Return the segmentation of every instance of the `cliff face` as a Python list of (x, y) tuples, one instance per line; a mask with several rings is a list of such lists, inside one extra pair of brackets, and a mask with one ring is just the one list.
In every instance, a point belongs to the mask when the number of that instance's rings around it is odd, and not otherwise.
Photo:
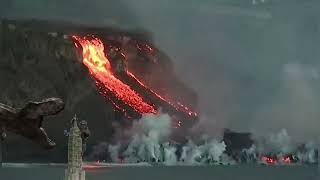
[[(49, 152), (45, 151), (20, 137), (10, 134), (6, 142), (5, 161), (56, 161), (60, 162), (66, 160), (66, 139), (63, 132), (75, 112), (79, 118), (87, 119), (92, 135), (89, 140), (89, 150), (91, 145), (103, 141), (107, 141), (112, 135), (112, 123), (122, 119), (122, 115), (114, 112), (111, 102), (106, 102), (98, 93), (95, 83), (82, 63), (82, 55), (75, 47), (73, 42), (68, 35), (81, 35), (92, 34), (101, 37), (110, 47), (119, 48), (128, 55), (128, 69), (134, 73), (147, 85), (158, 92), (185, 104), (191, 107), (195, 108), (198, 101), (194, 92), (176, 78), (171, 60), (162, 52), (152, 45), (150, 35), (145, 32), (133, 33), (112, 28), (99, 28), (75, 25), (67, 23), (60, 23), (41, 21), (15, 21), (1, 20), (0, 37), (0, 102), (16, 107), (21, 106), (30, 100), (38, 100), (48, 97), (61, 97), (66, 103), (66, 109), (52, 121), (44, 122), (44, 126), (57, 144), (57, 148)], [(149, 50), (157, 52), (151, 56)]]
[(71, 118), (75, 113), (80, 117), (89, 121), (90, 128), (94, 130), (90, 143), (94, 144), (100, 141), (104, 141), (111, 136), (111, 119), (114, 119), (112, 107), (101, 98), (96, 91), (94, 83), (88, 74), (86, 70), (79, 61), (81, 57), (77, 52), (72, 42), (64, 35), (63, 31), (56, 33), (47, 30), (48, 26), (41, 24), (36, 27), (37, 23), (32, 22), (32, 27), (26, 23), (11, 21), (2, 21), (1, 28), (0, 84), (0, 101), (18, 108), (30, 100), (39, 100), (46, 97), (61, 97), (66, 103), (66, 109), (52, 121), (44, 122), (44, 125), (47, 130), (49, 135), (56, 140), (57, 148), (51, 151), (46, 151), (26, 140), (11, 133), (5, 143), (5, 161), (31, 161), (35, 160), (64, 161), (66, 152), (66, 138), (63, 132)]

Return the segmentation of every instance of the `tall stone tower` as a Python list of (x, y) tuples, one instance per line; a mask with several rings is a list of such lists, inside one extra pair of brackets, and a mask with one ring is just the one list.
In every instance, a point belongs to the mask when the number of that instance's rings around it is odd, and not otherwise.
[(72, 120), (71, 125), (72, 123), (70, 130), (68, 140), (68, 167), (65, 172), (65, 180), (85, 180), (85, 172), (82, 168), (82, 145), (81, 132), (78, 126), (77, 117), (75, 116)]

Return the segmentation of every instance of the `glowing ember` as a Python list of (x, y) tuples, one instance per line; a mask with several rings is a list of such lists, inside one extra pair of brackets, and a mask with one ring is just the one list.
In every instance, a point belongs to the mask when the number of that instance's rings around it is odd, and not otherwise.
[(287, 164), (291, 164), (291, 160), (289, 156), (288, 157), (284, 157), (281, 159), (283, 163)]
[(103, 167), (95, 165), (84, 165), (83, 167), (86, 171), (90, 170), (88, 171), (94, 170), (96, 170), (104, 168), (106, 167)]
[[(118, 79), (112, 74), (110, 62), (107, 58), (104, 53), (104, 46), (102, 42), (97, 38), (91, 37), (93, 38), (83, 38), (76, 36), (72, 36), (82, 47), (83, 58), (83, 62), (89, 70), (89, 71), (92, 76), (99, 84), (104, 86), (107, 90), (111, 91), (113, 95), (117, 98), (121, 100), (127, 105), (133, 108), (137, 112), (141, 114), (150, 113), (156, 113), (156, 108), (143, 101), (142, 97), (133, 90), (127, 85)], [(102, 94), (108, 93), (102, 89), (104, 88), (99, 88)], [(123, 111), (127, 111), (124, 108)]]
[(263, 158), (262, 156), (262, 161), (265, 163), (269, 165), (273, 165), (277, 164), (277, 160), (273, 158), (264, 156)]

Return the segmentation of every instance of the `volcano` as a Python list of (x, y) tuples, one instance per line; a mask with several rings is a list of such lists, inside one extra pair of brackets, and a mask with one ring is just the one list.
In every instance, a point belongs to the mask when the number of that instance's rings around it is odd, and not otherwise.
[[(175, 73), (172, 60), (164, 53), (153, 44), (149, 34), (145, 33), (119, 29), (112, 27), (97, 27), (67, 23), (59, 22), (52, 22), (36, 20), (17, 21), (11, 20), (2, 20), (2, 31), (3, 37), (1, 41), (7, 45), (2, 47), (3, 56), (10, 59), (13, 54), (13, 59), (22, 58), (24, 62), (29, 62), (29, 59), (55, 59), (63, 69), (68, 69), (66, 73), (76, 77), (64, 77), (70, 79), (77, 79), (74, 68), (81, 68), (96, 86), (96, 91), (106, 100), (107, 104), (111, 103), (116, 114), (122, 119), (138, 119), (144, 114), (150, 114), (165, 113), (169, 114), (172, 118), (176, 127), (193, 124), (194, 120), (198, 119), (197, 106), (197, 97), (195, 92), (194, 92), (178, 79)], [(81, 92), (90, 87), (82, 87), (76, 100), (82, 96)], [(16, 41), (23, 42), (18, 45)], [(76, 81), (68, 81), (72, 84)], [(72, 99), (68, 101), (76, 101)]]
[[(64, 160), (63, 154), (65, 137), (63, 131), (75, 113), (81, 118), (87, 120), (92, 134), (88, 147), (93, 146), (96, 142), (109, 141), (114, 132), (115, 126), (130, 127), (133, 119), (138, 119), (144, 114), (166, 113), (170, 115), (175, 127), (190, 126), (198, 119), (197, 108), (197, 95), (188, 85), (180, 80), (175, 72), (173, 60), (160, 49), (155, 46), (149, 32), (140, 30), (119, 28), (112, 26), (87, 25), (69, 22), (33, 19), (15, 20), (1, 19), (0, 24), (0, 87), (2, 91), (0, 98), (0, 102), (15, 107), (21, 107), (30, 100), (39, 100), (49, 97), (58, 97), (64, 100), (65, 108), (58, 118), (59, 122), (45, 125), (48, 132), (55, 140), (57, 147), (53, 150), (57, 157), (49, 155), (49, 152), (38, 149), (26, 141), (21, 141), (14, 134), (10, 134), (5, 142), (9, 144), (8, 153), (7, 158), (11, 161), (17, 160), (21, 161), (35, 159), (43, 160), (41, 157), (51, 157), (50, 162), (60, 162)], [(20, 147), (28, 147), (28, 151), (22, 151)]]

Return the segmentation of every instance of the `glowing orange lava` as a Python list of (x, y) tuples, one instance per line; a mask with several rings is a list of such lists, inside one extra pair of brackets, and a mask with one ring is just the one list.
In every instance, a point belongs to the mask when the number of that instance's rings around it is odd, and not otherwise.
[(264, 156), (260, 159), (263, 161), (263, 162), (269, 165), (273, 165), (277, 164), (277, 160), (273, 158)]
[(146, 87), (139, 79), (134, 76), (134, 74), (128, 71), (127, 72), (128, 76), (130, 76), (130, 77), (135, 79), (140, 85), (141, 86), (142, 86), (149, 90), (150, 92), (163, 101), (167, 102), (170, 106), (174, 107), (176, 111), (181, 112), (185, 112), (183, 113), (190, 115), (188, 116), (192, 116), (196, 117), (197, 115), (197, 113), (190, 110), (190, 109), (179, 102), (176, 104), (167, 100), (168, 99), (163, 98), (163, 97), (152, 90)]
[(84, 37), (72, 36), (82, 46), (83, 60), (84, 65), (88, 68), (90, 73), (96, 81), (99, 81), (102, 85), (113, 93), (117, 98), (121, 100), (127, 105), (133, 108), (137, 112), (141, 114), (150, 113), (157, 113), (156, 108), (143, 101), (142, 97), (133, 90), (128, 86), (114, 76), (111, 70), (111, 66), (109, 61), (105, 55), (104, 50), (104, 46), (102, 42), (97, 38), (92, 37), (88, 38)]

